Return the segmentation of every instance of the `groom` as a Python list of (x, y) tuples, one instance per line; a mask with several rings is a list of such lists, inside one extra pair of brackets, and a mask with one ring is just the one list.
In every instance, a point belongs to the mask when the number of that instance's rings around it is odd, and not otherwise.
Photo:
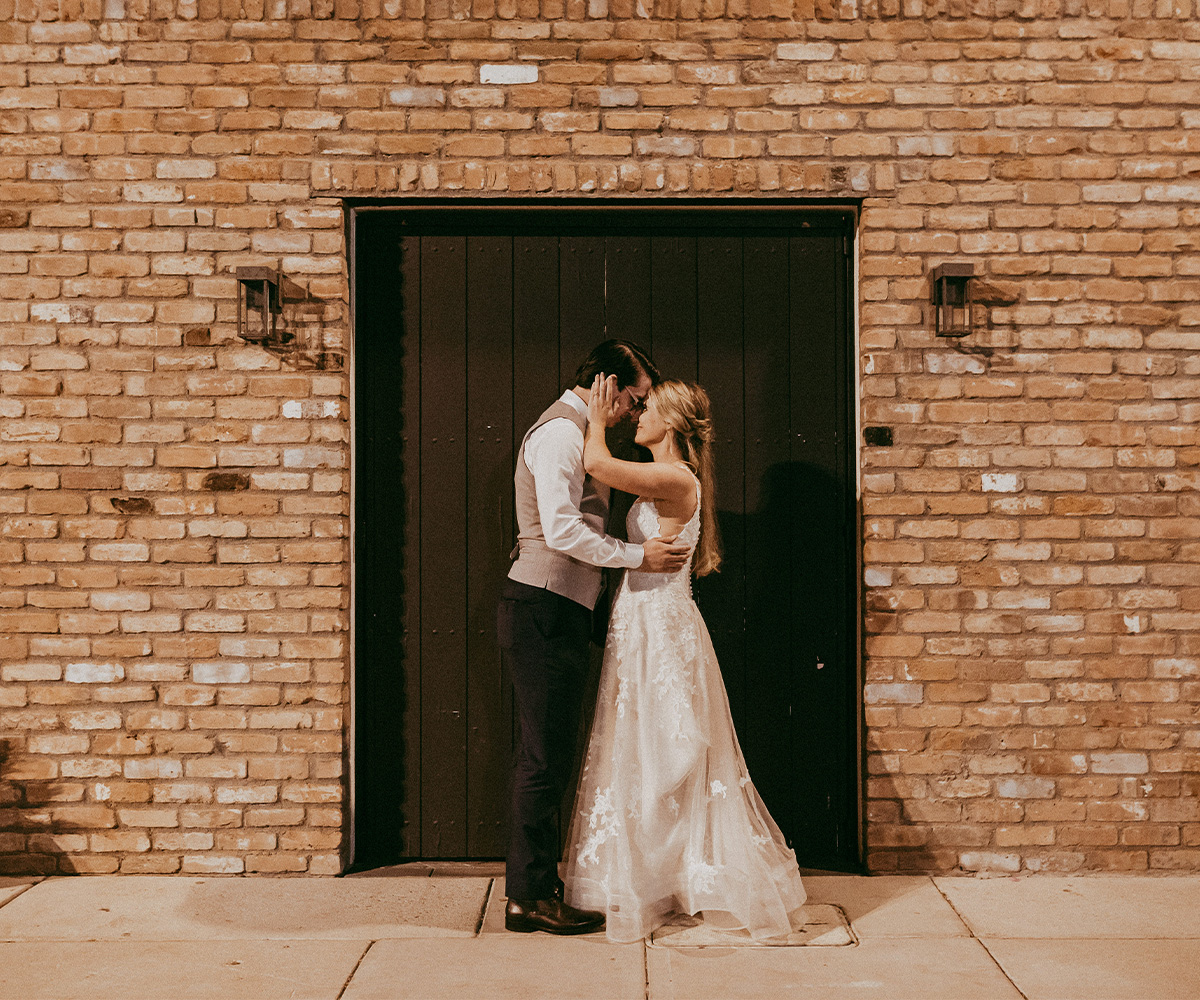
[(556, 867), (559, 856), (556, 814), (572, 770), (585, 676), (588, 668), (591, 614), (602, 588), (602, 568), (638, 568), (648, 571), (675, 571), (684, 565), (688, 547), (672, 545), (673, 537), (632, 544), (606, 535), (610, 489), (584, 473), (583, 456), (590, 388), (597, 374), (616, 375), (621, 396), (610, 426), (629, 418), (635, 425), (658, 373), (647, 355), (635, 344), (613, 339), (597, 346), (575, 372), (575, 384), (544, 412), (526, 434), (516, 459), (515, 488), (519, 554), (505, 581), (499, 607), (499, 639), (513, 682), (522, 733), (513, 778), (510, 841), (506, 867), (507, 895), (505, 928), (517, 932), (586, 933), (603, 927), (604, 914), (566, 905)]

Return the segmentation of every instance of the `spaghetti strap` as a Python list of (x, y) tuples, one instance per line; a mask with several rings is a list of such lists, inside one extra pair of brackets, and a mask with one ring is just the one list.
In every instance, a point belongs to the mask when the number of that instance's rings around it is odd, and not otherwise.
[(680, 460), (672, 464), (687, 471), (692, 477), (696, 486), (696, 507), (689, 519), (689, 521), (699, 513), (702, 496), (702, 486), (698, 475), (687, 462)]

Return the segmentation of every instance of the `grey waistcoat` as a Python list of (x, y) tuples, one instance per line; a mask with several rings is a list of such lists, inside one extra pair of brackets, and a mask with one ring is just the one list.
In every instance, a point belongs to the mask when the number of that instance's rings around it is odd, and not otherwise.
[[(518, 524), (518, 556), (508, 575), (514, 581), (549, 590), (589, 608), (594, 607), (602, 587), (603, 577), (600, 568), (551, 549), (546, 543), (537, 505), (535, 481), (524, 460), (525, 445), (534, 431), (552, 419), (568, 417), (586, 434), (587, 418), (565, 402), (558, 400), (543, 412), (524, 437), (516, 459), (515, 484), (515, 507)], [(578, 473), (583, 482), (580, 511), (585, 521), (601, 533), (605, 533), (608, 514), (609, 491), (607, 487), (597, 482), (580, 467)]]

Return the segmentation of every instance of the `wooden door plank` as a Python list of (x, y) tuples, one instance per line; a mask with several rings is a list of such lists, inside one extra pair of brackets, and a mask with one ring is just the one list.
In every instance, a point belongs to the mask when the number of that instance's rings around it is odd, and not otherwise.
[(512, 744), (511, 701), (503, 687), (495, 629), (496, 611), (501, 585), (510, 565), (508, 542), (512, 517), (513, 421), (512, 239), (506, 236), (470, 237), (467, 242), (467, 442), (466, 503), (468, 628), (466, 650), (467, 678), (467, 753), (466, 757), (467, 831), (465, 854), (472, 857), (501, 857), (506, 851), (505, 823)]
[(670, 237), (654, 236), (651, 241), (650, 261), (651, 279), (651, 331), (649, 348), (655, 363), (663, 376), (692, 381), (697, 380), (697, 240), (691, 236)]
[(613, 236), (605, 238), (605, 322), (604, 339), (616, 338), (633, 341), (649, 352), (652, 348), (650, 335), (652, 310), (650, 261), (650, 238), (645, 236)]
[[(409, 626), (419, 615), (416, 566), (408, 561), (405, 539), (412, 531), (417, 502), (413, 488), (418, 464), (408, 461), (409, 435), (403, 416), (415, 386), (416, 361), (409, 365), (406, 351), (417, 349), (419, 322), (419, 255), (413, 239), (407, 247), (391, 232), (369, 239), (360, 231), (356, 248), (358, 284), (356, 353), (358, 406), (354, 458), (358, 485), (355, 492), (355, 578), (356, 690), (353, 706), (355, 731), (360, 747), (369, 744), (373, 750), (355, 756), (356, 853), (360, 859), (379, 860), (419, 851), (419, 824), (412, 820), (419, 812), (420, 717), (407, 709), (416, 703), (420, 646), (409, 642)], [(365, 289), (390, 287), (396, 293), (390, 298), (365, 293)]]
[(791, 237), (790, 243), (793, 302), (801, 307), (794, 311), (791, 336), (795, 369), (793, 373), (794, 410), (803, 407), (830, 415), (830, 419), (809, 426), (792, 439), (792, 459), (816, 464), (831, 476), (838, 475), (837, 425), (833, 418), (837, 414), (840, 394), (837, 379), (840, 370), (837, 295), (841, 239), (834, 236)]
[[(382, 536), (390, 528), (402, 544), (397, 563), (401, 569), (400, 610), (403, 632), (402, 660), (404, 701), (391, 707), (400, 733), (403, 756), (402, 784), (394, 793), (397, 801), (403, 803), (399, 835), (401, 856), (421, 856), (421, 831), (421, 655), (420, 624), (421, 620), (420, 545), (421, 502), (420, 435), (421, 239), (409, 237), (401, 240), (401, 270), (402, 336), (398, 338), (399, 354), (395, 367), (381, 363), (375, 376), (384, 382), (393, 371), (400, 373), (400, 398), (390, 403), (387, 387), (381, 384), (373, 395), (387, 419), (395, 419), (400, 432), (400, 445), (395, 456), (377, 455), (378, 463), (396, 462), (401, 474), (398, 521), (383, 517), (375, 526)], [(383, 692), (370, 691), (361, 694), (387, 703)], [(378, 464), (361, 470), (368, 483)], [(380, 492), (376, 483), (372, 485), (373, 492)]]
[(607, 339), (604, 327), (605, 305), (604, 282), (604, 238), (600, 236), (568, 236), (559, 240), (559, 331), (560, 345), (559, 382), (560, 392), (573, 387), (577, 367), (595, 346)]
[(797, 719), (793, 769), (808, 776), (797, 802), (797, 837), (809, 846), (811, 864), (835, 864), (847, 832), (841, 831), (847, 798), (847, 776), (854, 773), (850, 758), (854, 705), (847, 705), (846, 686), (854, 671), (842, 626), (846, 583), (844, 485), (838, 459), (839, 425), (837, 271), (841, 261), (839, 236), (796, 237), (790, 241), (791, 273), (792, 428), (791, 451), (797, 532), (792, 536), (792, 620), (805, 623), (794, 635), (793, 647), (797, 665), (795, 693)]
[(790, 428), (788, 249), (787, 237), (749, 237), (744, 245), (746, 536), (746, 655), (745, 726), (739, 735), (752, 777), (777, 823), (790, 833), (796, 792), (805, 779), (792, 768), (792, 682), (794, 623), (790, 615), (791, 537), (795, 529), (794, 500), (788, 489)]
[[(558, 238), (539, 236), (531, 237), (515, 236), (513, 240), (513, 449), (514, 459), (524, 435), (535, 420), (559, 395), (559, 360)], [(515, 545), (515, 529), (510, 542)]]
[(467, 760), (466, 681), (466, 354), (466, 239), (461, 237), (428, 237), (422, 240), (421, 447), (421, 516), (422, 664), (421, 713), (424, 754), (422, 764), (422, 849), (425, 857), (463, 857), (466, 851), (466, 774)]
[(716, 442), (714, 451), (717, 507), (724, 552), (721, 572), (698, 580), (696, 591), (717, 652), (736, 727), (744, 729), (745, 679), (745, 515), (742, 272), (742, 239), (735, 237), (700, 237), (697, 244), (698, 379), (712, 400)]

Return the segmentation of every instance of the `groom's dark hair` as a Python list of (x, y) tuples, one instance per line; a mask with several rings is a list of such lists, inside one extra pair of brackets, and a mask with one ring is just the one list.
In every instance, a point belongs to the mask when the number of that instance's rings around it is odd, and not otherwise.
[(597, 374), (616, 375), (619, 390), (635, 385), (643, 374), (649, 377), (652, 384), (657, 384), (661, 379), (658, 371), (649, 357), (639, 346), (631, 342), (613, 338), (596, 346), (578, 368), (575, 377), (575, 385), (590, 389)]

